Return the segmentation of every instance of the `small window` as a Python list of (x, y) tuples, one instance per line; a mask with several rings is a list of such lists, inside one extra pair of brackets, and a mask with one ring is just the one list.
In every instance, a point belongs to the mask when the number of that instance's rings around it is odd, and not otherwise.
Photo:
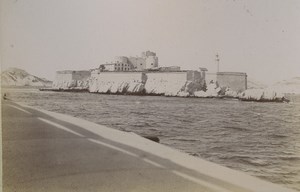
[(142, 65), (142, 64), (143, 63), (139, 64)]

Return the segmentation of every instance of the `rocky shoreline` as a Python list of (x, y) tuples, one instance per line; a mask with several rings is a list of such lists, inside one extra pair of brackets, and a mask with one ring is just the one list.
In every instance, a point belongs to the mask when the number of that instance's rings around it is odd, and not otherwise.
[(238, 93), (234, 91), (230, 90), (230, 88), (222, 88), (217, 85), (217, 83), (212, 83), (207, 86), (207, 88), (204, 92), (204, 90), (196, 91), (192, 94), (188, 92), (180, 91), (175, 94), (152, 93), (148, 93), (144, 90), (136, 92), (132, 92), (120, 91), (112, 92), (108, 90), (107, 92), (92, 92), (87, 88), (74, 87), (66, 88), (41, 88), (38, 90), (43, 91), (66, 92), (87, 92), (97, 94), (125, 95), (148, 96), (164, 96), (169, 97), (202, 98), (206, 98), (229, 99), (234, 99), (242, 101), (251, 102), (289, 102), (285, 95), (272, 90), (264, 89), (249, 89), (242, 92)]

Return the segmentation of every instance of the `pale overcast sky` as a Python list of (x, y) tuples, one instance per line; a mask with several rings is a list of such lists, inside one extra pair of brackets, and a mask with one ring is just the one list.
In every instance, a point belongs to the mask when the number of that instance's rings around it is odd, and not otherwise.
[(246, 72), (250, 78), (266, 83), (270, 83), (300, 75), (300, 0), (294, 0), (1, 0), (1, 64), (2, 70), (11, 67), (18, 67), (26, 70), (30, 73), (53, 80), (57, 70), (73, 69), (74, 70), (95, 68), (118, 55), (131, 56), (139, 55), (143, 51), (150, 50), (156, 52), (161, 66), (180, 66), (184, 69), (196, 69), (200, 67), (206, 67), (211, 73), (216, 71), (215, 56), (218, 52), (221, 58), (220, 71), (231, 71)]

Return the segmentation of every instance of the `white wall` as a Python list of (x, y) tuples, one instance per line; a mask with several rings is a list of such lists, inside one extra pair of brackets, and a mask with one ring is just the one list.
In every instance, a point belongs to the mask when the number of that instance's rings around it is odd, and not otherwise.
[(102, 72), (99, 74), (93, 74), (93, 76), (90, 82), (89, 90), (90, 92), (107, 93), (139, 93), (143, 91), (145, 82), (146, 80), (145, 74), (141, 72)]
[(145, 87), (146, 93), (151, 94), (157, 94), (176, 95), (182, 90), (183, 90), (185, 85), (187, 81), (187, 73), (185, 72), (154, 72), (152, 73), (147, 73), (147, 81), (145, 85)]
[(55, 80), (52, 85), (52, 88), (57, 89), (87, 89), (88, 87), (88, 79), (90, 78), (91, 74), (89, 71), (70, 71), (68, 72), (58, 72), (57, 71)]

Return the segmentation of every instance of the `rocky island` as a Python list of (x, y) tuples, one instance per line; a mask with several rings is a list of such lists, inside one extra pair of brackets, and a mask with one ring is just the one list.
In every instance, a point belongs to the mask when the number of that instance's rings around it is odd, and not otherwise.
[(235, 98), (244, 101), (261, 101), (266, 102), (271, 101), (280, 102), (287, 101), (284, 94), (273, 90), (263, 89), (247, 89), (247, 74), (240, 72), (226, 72), (208, 73), (206, 68), (199, 68), (199, 70), (181, 70), (179, 66), (159, 67), (158, 62), (158, 58), (155, 52), (147, 51), (142, 53), (140, 57), (130, 57), (120, 56), (116, 57), (114, 61), (105, 64), (101, 64), (98, 68), (82, 71), (75, 71), (69, 70), (61, 71), (57, 71), (55, 81), (53, 82), (51, 90), (56, 91), (87, 91), (92, 93), (109, 94), (144, 95), (176, 96), (181, 97), (216, 98)]

